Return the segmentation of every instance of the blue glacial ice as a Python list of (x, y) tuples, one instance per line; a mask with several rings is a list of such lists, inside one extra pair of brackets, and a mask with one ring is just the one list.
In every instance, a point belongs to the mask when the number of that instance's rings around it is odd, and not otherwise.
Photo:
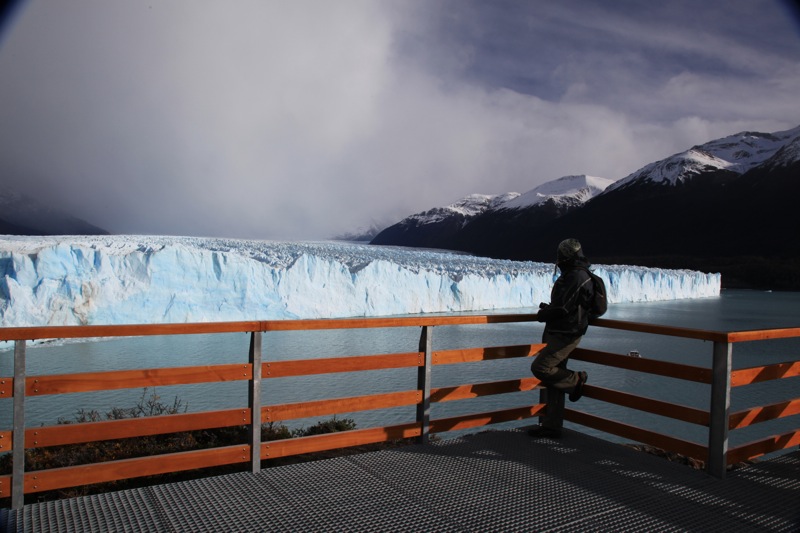
[[(552, 283), (553, 264), (495, 260), (445, 252), (331, 242), (275, 242), (156, 236), (38, 237), (0, 236), (0, 326), (135, 324), (375, 316), (529, 308), (536, 308), (541, 301), (548, 301)], [(607, 281), (610, 302), (636, 302), (717, 296), (720, 290), (720, 275), (686, 270), (669, 270), (639, 267), (595, 265), (595, 271)]]

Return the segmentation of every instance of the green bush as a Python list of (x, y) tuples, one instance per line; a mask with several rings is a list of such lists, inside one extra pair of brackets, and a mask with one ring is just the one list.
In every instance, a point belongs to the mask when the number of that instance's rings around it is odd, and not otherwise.
[(338, 419), (334, 416), (332, 419), (319, 422), (307, 429), (301, 430), (297, 430), (293, 433), (295, 437), (303, 436), (307, 436), (331, 433), (351, 430), (356, 429), (356, 423), (351, 419)]

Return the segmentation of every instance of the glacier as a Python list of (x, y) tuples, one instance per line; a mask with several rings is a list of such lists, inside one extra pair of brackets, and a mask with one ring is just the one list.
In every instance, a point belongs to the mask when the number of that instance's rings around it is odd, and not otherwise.
[[(34, 237), (0, 236), (0, 327), (137, 324), (388, 316), (424, 313), (484, 311), (538, 307), (539, 302), (548, 301), (553, 281), (553, 264), (496, 260), (448, 252), (337, 242), (279, 242), (211, 238), (125, 235), (121, 236), (58, 236)], [(720, 274), (615, 265), (595, 265), (593, 270), (607, 282), (610, 302), (640, 302), (718, 296), (721, 282)]]

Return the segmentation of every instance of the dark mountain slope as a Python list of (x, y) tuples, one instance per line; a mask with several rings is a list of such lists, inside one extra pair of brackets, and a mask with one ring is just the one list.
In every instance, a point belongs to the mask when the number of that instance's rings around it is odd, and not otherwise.
[(41, 233), (33, 229), (22, 226), (0, 219), (0, 234), (7, 235), (41, 235)]
[(678, 185), (644, 183), (599, 196), (583, 207), (541, 227), (528, 228), (522, 227), (509, 238), (504, 249), (496, 249), (493, 257), (523, 260), (552, 261), (555, 247), (564, 237), (575, 237), (583, 242), (587, 253), (594, 262), (630, 264), (668, 268), (685, 268), (721, 272), (725, 287), (747, 286), (751, 287), (795, 290), (800, 289), (800, 219), (797, 215), (797, 200), (800, 196), (800, 163), (774, 169), (758, 167), (736, 178), (726, 171), (717, 171)]
[(14, 235), (99, 235), (108, 234), (107, 231), (69, 214), (39, 203), (34, 199), (7, 189), (0, 191), (0, 233)]
[(426, 248), (452, 248), (453, 239), (464, 227), (468, 222), (501, 204), (520, 195), (514, 193), (509, 193), (501, 195), (487, 195), (475, 194), (468, 196), (449, 206), (435, 208), (409, 216), (397, 223), (381, 231), (371, 240), (371, 244), (380, 245), (384, 244), (391, 245)]

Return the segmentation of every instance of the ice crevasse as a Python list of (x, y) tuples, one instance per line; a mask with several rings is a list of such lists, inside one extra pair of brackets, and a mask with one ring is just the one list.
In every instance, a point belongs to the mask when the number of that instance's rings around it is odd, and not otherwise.
[[(438, 312), (459, 312), (537, 307), (540, 301), (548, 301), (552, 283), (553, 264), (496, 260), (452, 253), (334, 242), (273, 242), (184, 237), (127, 236), (0, 237), (0, 326), (25, 326), (176, 323), (193, 322), (383, 316)], [(616, 265), (596, 265), (593, 270), (606, 280), (611, 303), (706, 297), (720, 294), (720, 275), (686, 270), (672, 270)]]

